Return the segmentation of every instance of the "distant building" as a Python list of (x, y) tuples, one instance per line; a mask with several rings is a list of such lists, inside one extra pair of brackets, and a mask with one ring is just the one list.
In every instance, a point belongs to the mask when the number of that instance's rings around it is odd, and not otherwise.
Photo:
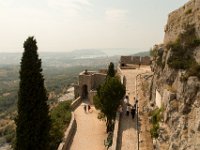
[(85, 99), (89, 100), (90, 103), (93, 104), (93, 97), (96, 95), (97, 91), (96, 91), (99, 86), (100, 85), (104, 83), (106, 78), (107, 73), (102, 73), (94, 71), (89, 71), (85, 70), (79, 74), (78, 80), (78, 84), (76, 85), (74, 85), (74, 92), (75, 98), (79, 97), (80, 96), (83, 100)]

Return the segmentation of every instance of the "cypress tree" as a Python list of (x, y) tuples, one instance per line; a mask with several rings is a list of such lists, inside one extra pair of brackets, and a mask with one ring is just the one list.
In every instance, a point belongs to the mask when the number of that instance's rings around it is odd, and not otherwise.
[(107, 76), (110, 77), (114, 77), (115, 75), (114, 65), (113, 62), (110, 62), (108, 69)]
[(50, 123), (50, 119), (48, 113), (48, 108), (47, 101), (48, 99), (46, 90), (44, 86), (44, 79), (42, 74), (41, 61), (38, 57), (37, 49), (37, 43), (34, 37), (29, 37), (24, 43), (24, 50), (21, 62), (20, 79), (18, 97), (18, 115), (16, 119), (16, 126), (17, 124), (16, 133), (16, 141), (15, 150), (45, 150), (49, 149), (48, 145), (49, 135)]
[(119, 106), (121, 102), (121, 100), (124, 96), (125, 94), (125, 86), (121, 84), (121, 83), (117, 77), (112, 77), (108, 78), (107, 82), (106, 82), (97, 89), (97, 94), (94, 98), (94, 105), (96, 109), (98, 109), (105, 115), (106, 119), (107, 133), (113, 130), (112, 124), (112, 120), (116, 119), (115, 118), (116, 113)]

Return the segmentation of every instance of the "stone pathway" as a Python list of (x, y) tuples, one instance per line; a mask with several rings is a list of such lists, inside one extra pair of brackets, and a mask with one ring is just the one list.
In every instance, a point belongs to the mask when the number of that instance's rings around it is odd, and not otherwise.
[(97, 117), (98, 113), (96, 109), (92, 106), (91, 109), (94, 110), (90, 113), (85, 113), (83, 108), (84, 104), (83, 102), (75, 111), (75, 118), (77, 122), (77, 130), (74, 137), (70, 150), (105, 150), (104, 143), (104, 139), (106, 139), (106, 126), (104, 121), (100, 121)]
[[(125, 111), (127, 110), (124, 110), (120, 124), (119, 139), (119, 150), (137, 150), (137, 140), (136, 123), (136, 116), (133, 121), (133, 118), (132, 120), (130, 113), (129, 116), (126, 116)], [(137, 74), (148, 72), (146, 71), (149, 70), (149, 67), (142, 67), (139, 69), (126, 69), (122, 70), (122, 74), (126, 77), (126, 95), (130, 96), (129, 97), (129, 102), (132, 106), (134, 104), (135, 90), (135, 81)]]

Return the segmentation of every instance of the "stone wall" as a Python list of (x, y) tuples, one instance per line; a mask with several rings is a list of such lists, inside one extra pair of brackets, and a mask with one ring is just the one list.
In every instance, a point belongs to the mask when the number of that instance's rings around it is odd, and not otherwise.
[(200, 38), (200, 0), (191, 0), (188, 2), (182, 7), (176, 10), (169, 14), (168, 19), (167, 26), (166, 24), (165, 30), (164, 43), (168, 43), (171, 41), (175, 41), (180, 33), (184, 32), (184, 26), (190, 24), (194, 24), (197, 32), (197, 34)]
[(93, 98), (92, 98), (90, 93), (93, 93), (90, 91), (96, 91), (96, 90), (99, 86), (100, 84), (104, 83), (104, 82), (106, 78), (106, 74), (102, 73), (95, 72), (91, 71), (87, 71), (87, 72), (84, 71), (79, 74), (79, 83), (78, 85), (74, 85), (74, 92), (75, 98), (79, 96), (82, 97), (83, 95), (83, 88), (86, 84), (87, 88), (88, 97), (90, 102), (93, 103)]
[(148, 56), (143, 57), (137, 56), (121, 56), (120, 60), (120, 64), (121, 66), (125, 66), (129, 64), (137, 65), (141, 64), (142, 65), (150, 65), (151, 61), (150, 62), (150, 57)]
[(141, 65), (150, 65), (151, 61), (150, 62), (150, 57), (146, 56), (145, 57), (141, 57)]
[(63, 140), (59, 145), (58, 149), (56, 150), (69, 150), (69, 148), (71, 144), (73, 138), (75, 134), (77, 125), (76, 122), (75, 117), (74, 119), (74, 114), (72, 111), (71, 115), (72, 113), (72, 117), (69, 125), (65, 133), (64, 134)]
[[(71, 120), (69, 125), (67, 129), (64, 134), (63, 140), (62, 141), (59, 145), (58, 149), (56, 150), (70, 150), (70, 147), (74, 136), (76, 131), (77, 125), (74, 114), (74, 113), (72, 110), (71, 115)], [(73, 111), (76, 107), (78, 107), (79, 106), (81, 102), (81, 98), (79, 96), (77, 99), (72, 102), (71, 107)]]
[(106, 74), (97, 73), (92, 76), (93, 84), (93, 88), (91, 89), (97, 89), (100, 85), (104, 83), (106, 78)]
[(139, 64), (140, 62), (140, 57), (138, 56), (121, 56), (120, 61), (121, 64)]
[(74, 110), (81, 104), (81, 97), (78, 97), (77, 99), (73, 101), (71, 105), (71, 109)]
[(74, 87), (74, 97), (75, 99), (79, 97), (80, 95), (79, 96), (80, 92), (80, 88), (78, 84), (75, 84)]
[[(159, 130), (159, 136), (154, 144), (157, 149), (164, 149), (168, 150), (175, 149), (183, 150), (188, 149), (193, 150), (200, 149), (200, 97), (200, 82), (198, 78), (194, 76), (190, 76), (186, 80), (182, 80), (186, 73), (186, 70), (178, 70), (170, 68), (167, 63), (170, 55), (172, 54), (170, 49), (164, 46), (170, 42), (174, 42), (178, 37), (180, 33), (184, 33), (184, 29), (186, 25), (194, 25), (196, 31), (196, 35), (200, 37), (200, 0), (191, 0), (182, 7), (176, 10), (169, 14), (168, 21), (165, 30), (164, 44), (160, 45), (156, 50), (159, 52), (163, 52), (162, 59), (163, 66), (158, 65), (154, 62), (156, 61), (152, 62), (152, 70), (154, 70), (154, 74), (152, 84), (152, 91), (151, 100), (155, 105), (151, 106), (156, 106), (156, 89), (158, 89), (161, 97), (163, 109), (163, 120), (161, 120)], [(193, 50), (192, 48), (190, 52), (194, 51), (193, 55), (197, 62), (200, 63), (199, 59), (200, 57), (200, 48), (198, 47)]]
[(113, 135), (113, 141), (112, 146), (108, 149), (111, 150), (118, 150), (119, 148), (118, 144), (119, 142), (119, 133), (120, 125), (121, 117), (119, 113), (117, 112), (115, 120), (114, 130)]
[(90, 104), (94, 105), (93, 104), (93, 99), (94, 97), (97, 93), (96, 89), (95, 91), (93, 90), (92, 89), (89, 93), (89, 98)]
[(78, 95), (82, 96), (82, 92), (84, 92), (82, 90), (84, 85), (87, 85), (87, 88), (88, 94), (89, 92), (92, 88), (93, 84), (92, 76), (90, 75), (80, 74), (79, 77), (79, 85), (80, 91), (79, 89), (80, 94)]

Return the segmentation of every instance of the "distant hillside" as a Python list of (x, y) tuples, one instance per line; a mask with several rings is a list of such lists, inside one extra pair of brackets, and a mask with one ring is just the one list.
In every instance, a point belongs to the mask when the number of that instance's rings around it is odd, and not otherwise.
[[(83, 63), (91, 63), (91, 60), (95, 60), (95, 65), (97, 64), (96, 59), (100, 59), (103, 60), (104, 63), (106, 58), (107, 61), (105, 62), (113, 61), (114, 58), (114, 62), (118, 60), (120, 55), (130, 55), (138, 52), (138, 50), (130, 49), (79, 49), (81, 50), (76, 50), (68, 52), (39, 52), (39, 55), (42, 60), (43, 64), (43, 66), (64, 66), (62, 65), (72, 66), (76, 64), (77, 66), (77, 64), (86, 65)], [(0, 65), (19, 65), (22, 55), (22, 53), (0, 53), (1, 58), (0, 61)]]
[(144, 52), (139, 52), (132, 55), (134, 56), (150, 56), (150, 52), (148, 51), (142, 51)]

